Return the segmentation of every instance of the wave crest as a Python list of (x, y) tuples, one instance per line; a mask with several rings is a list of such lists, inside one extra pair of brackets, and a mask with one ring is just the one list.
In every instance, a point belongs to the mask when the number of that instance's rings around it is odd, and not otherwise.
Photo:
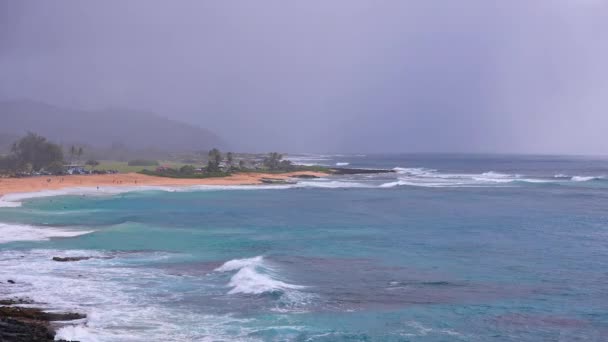
[(0, 223), (0, 244), (21, 241), (41, 241), (48, 240), (52, 238), (61, 238), (74, 237), (87, 234), (94, 232), (92, 231), (74, 230), (62, 229), (51, 227), (41, 227), (25, 225), (20, 225)]
[(506, 185), (510, 183), (546, 183), (551, 181), (538, 178), (524, 178), (518, 174), (510, 174), (491, 171), (480, 173), (441, 173), (434, 169), (420, 168), (403, 168), (398, 167), (394, 168), (399, 176), (396, 181), (384, 183), (379, 186), (382, 188), (390, 188), (400, 186), (433, 187), (477, 187)]
[(232, 288), (227, 294), (257, 294), (277, 292), (287, 292), (291, 290), (296, 290), (306, 288), (303, 286), (291, 284), (277, 279), (273, 267), (266, 262), (262, 256), (255, 256), (257, 257), (242, 259), (236, 259), (228, 261), (221, 266), (215, 269), (216, 272), (236, 272), (231, 278), (227, 286)]
[(604, 177), (598, 176), (575, 176), (571, 177), (571, 180), (575, 182), (584, 182), (591, 181), (600, 180), (604, 179)]

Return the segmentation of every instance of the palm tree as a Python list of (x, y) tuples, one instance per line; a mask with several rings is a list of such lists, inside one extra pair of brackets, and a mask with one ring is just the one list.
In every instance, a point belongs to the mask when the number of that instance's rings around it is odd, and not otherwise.
[(280, 164), (283, 157), (282, 155), (276, 152), (271, 152), (273, 153), (269, 153), (267, 157), (265, 157), (263, 163), (268, 169), (272, 170), (276, 170), (280, 168)]
[(217, 172), (220, 170), (219, 167), (222, 159), (221, 152), (216, 148), (214, 148), (208, 152), (208, 165), (207, 167), (208, 171), (213, 172)]
[(76, 149), (74, 145), (73, 144), (70, 148), (70, 164), (73, 164), (73, 158), (76, 153)]
[(77, 151), (78, 159), (79, 163), (80, 162), (82, 154), (83, 154), (83, 148), (81, 147), (79, 147)]
[(233, 154), (232, 152), (228, 152), (226, 155), (226, 161), (228, 166), (231, 167), (232, 167), (233, 163)]

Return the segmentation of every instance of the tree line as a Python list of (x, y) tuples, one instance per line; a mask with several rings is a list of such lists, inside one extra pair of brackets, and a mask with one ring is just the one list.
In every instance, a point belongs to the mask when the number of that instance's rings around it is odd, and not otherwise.
[[(64, 152), (60, 145), (50, 142), (46, 138), (35, 133), (29, 132), (28, 134), (12, 144), (9, 155), (4, 156), (0, 156), (0, 174), (12, 175), (44, 171), (54, 174), (64, 173)], [(84, 151), (81, 146), (79, 149), (72, 145), (69, 151), (71, 163), (75, 156), (81, 157)]]
[[(208, 152), (208, 158), (207, 171), (212, 172), (217, 172), (221, 171), (221, 165), (223, 160), (225, 163), (224, 169), (229, 170), (239, 169), (243, 170), (246, 169), (244, 160), (240, 160), (237, 168), (234, 162), (234, 156), (232, 152), (227, 153), (224, 159), (219, 149), (214, 148)], [(290, 171), (294, 169), (294, 166), (290, 160), (283, 160), (283, 155), (276, 152), (271, 152), (263, 159), (262, 164), (264, 169), (272, 171)]]
[[(30, 131), (26, 136), (13, 143), (9, 154), (5, 156), (0, 156), (0, 174), (9, 175), (23, 175), (42, 172), (53, 174), (63, 174), (65, 170), (64, 152), (61, 146), (49, 141), (44, 137)], [(223, 155), (219, 149), (213, 148), (208, 153), (208, 159), (206, 167), (198, 171), (191, 164), (175, 170), (165, 170), (164, 173), (170, 173), (183, 176), (191, 175), (197, 172), (203, 172), (208, 176), (213, 175), (222, 176), (234, 171), (251, 171), (246, 166), (246, 162), (242, 159), (235, 163), (235, 157), (233, 153), (229, 152)], [(275, 151), (265, 156), (261, 162), (255, 165), (255, 169), (276, 172), (293, 171), (296, 167), (289, 161), (283, 159), (283, 155)], [(82, 147), (71, 146), (68, 151), (70, 157), (69, 162), (73, 163), (76, 156), (79, 161), (84, 152)], [(99, 163), (94, 160), (88, 160), (85, 165), (96, 167)], [(149, 162), (141, 160), (132, 164), (145, 164)]]

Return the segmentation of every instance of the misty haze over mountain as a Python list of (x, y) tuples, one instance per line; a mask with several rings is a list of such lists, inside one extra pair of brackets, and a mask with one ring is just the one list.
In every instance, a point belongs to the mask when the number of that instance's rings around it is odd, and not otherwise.
[[(368, 1), (351, 0), (290, 2), (277, 0), (216, 2), (170, 1), (1, 1), (0, 6), (0, 101), (27, 100), (65, 108), (64, 115), (74, 115), (72, 127), (41, 126), (50, 137), (62, 136), (62, 129), (73, 129), (92, 139), (114, 139), (111, 135), (122, 130), (131, 133), (136, 144), (156, 138), (156, 131), (134, 130), (104, 108), (128, 108), (134, 113), (145, 112), (205, 128), (201, 145), (214, 144), (218, 135), (235, 150), (248, 151), (332, 152), (491, 152), (608, 154), (608, 0), (586, 0), (438, 1), (430, 0)], [(39, 129), (26, 126), (25, 112), (16, 116), (6, 112), (1, 115), (3, 130), (20, 131)], [(162, 142), (189, 141), (176, 131), (166, 130)], [(94, 112), (108, 120), (84, 123), (81, 112)], [(169, 127), (186, 127), (173, 121)], [(195, 135), (198, 128), (187, 129)]]
[(61, 144), (68, 145), (73, 144), (100, 147), (109, 147), (113, 146), (131, 149), (153, 149), (159, 151), (197, 151), (206, 150), (216, 147), (223, 148), (228, 146), (223, 140), (208, 130), (184, 123), (174, 121), (149, 113), (139, 112), (127, 109), (109, 109), (94, 111), (77, 110), (69, 108), (52, 106), (47, 104), (28, 101), (13, 101), (9, 102), (0, 102), (0, 135), (7, 138), (0, 138), (0, 145), (8, 143), (13, 139), (30, 131), (35, 132)]

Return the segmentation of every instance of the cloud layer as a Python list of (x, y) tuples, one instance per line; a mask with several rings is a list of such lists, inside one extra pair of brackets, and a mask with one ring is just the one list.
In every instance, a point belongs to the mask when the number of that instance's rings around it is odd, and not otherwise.
[(367, 1), (351, 0), (290, 2), (271, 0), (218, 2), (113, 1), (5, 2), (0, 7), (0, 99), (26, 98), (79, 108), (128, 107), (151, 111), (213, 129), (240, 150), (401, 152), (416, 151), (557, 153), (608, 154), (608, 2), (603, 0), (423, 1)]

